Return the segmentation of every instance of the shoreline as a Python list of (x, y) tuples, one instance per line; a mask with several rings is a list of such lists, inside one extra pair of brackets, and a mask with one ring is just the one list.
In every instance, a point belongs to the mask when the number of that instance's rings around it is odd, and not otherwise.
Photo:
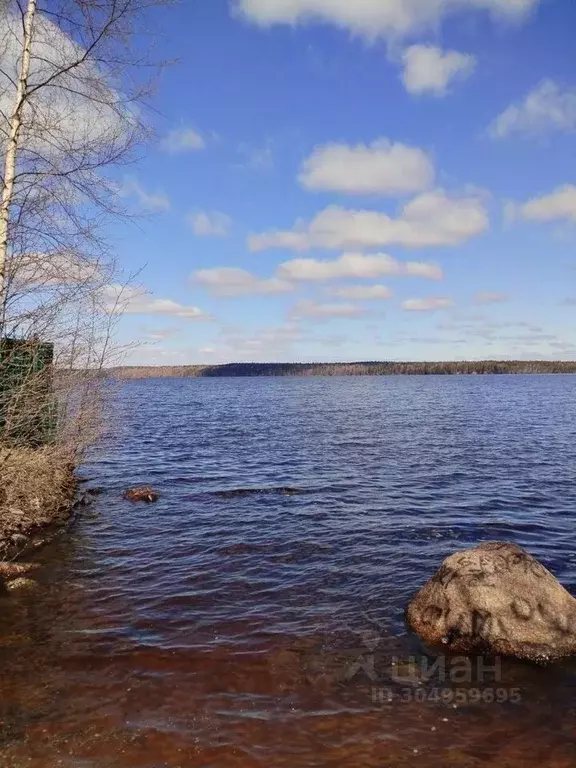
[(59, 536), (73, 520), (76, 510), (85, 503), (82, 496), (78, 497), (78, 482), (73, 465), (64, 462), (55, 454), (48, 449), (37, 449), (15, 448), (0, 451), (0, 481), (1, 485), (0, 516), (0, 592), (4, 591), (5, 584), (19, 577), (26, 567), (35, 568), (32, 563), (20, 563), (22, 559), (28, 558)]
[(576, 374), (576, 361), (500, 361), (483, 360), (485, 361), (432, 362), (382, 362), (318, 363), (233, 363), (217, 365), (167, 366), (123, 366), (107, 370), (108, 375), (118, 380), (125, 380), (155, 378), (190, 378), (304, 376), (382, 376), (415, 375), (491, 375)]

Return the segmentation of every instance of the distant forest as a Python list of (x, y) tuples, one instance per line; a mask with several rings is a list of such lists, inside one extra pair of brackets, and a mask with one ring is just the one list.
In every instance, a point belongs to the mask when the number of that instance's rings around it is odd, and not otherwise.
[(461, 362), (364, 362), (342, 363), (237, 363), (209, 366), (165, 366), (161, 367), (131, 366), (116, 368), (109, 372), (115, 377), (121, 379), (135, 379), (161, 377), (185, 378), (190, 377), (236, 377), (259, 376), (352, 376), (375, 375), (480, 375), (503, 374), (576, 374), (576, 361), (465, 361)]

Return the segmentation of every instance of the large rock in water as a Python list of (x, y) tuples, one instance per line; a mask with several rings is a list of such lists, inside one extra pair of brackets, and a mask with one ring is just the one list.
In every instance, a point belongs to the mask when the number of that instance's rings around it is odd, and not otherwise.
[(415, 596), (406, 610), (406, 619), (409, 626), (430, 646), (442, 645), (448, 650), (461, 653), (483, 653), (498, 654), (536, 661), (548, 661), (576, 653), (576, 601), (548, 570), (521, 547), (511, 543), (489, 542), (449, 556), (433, 577)]

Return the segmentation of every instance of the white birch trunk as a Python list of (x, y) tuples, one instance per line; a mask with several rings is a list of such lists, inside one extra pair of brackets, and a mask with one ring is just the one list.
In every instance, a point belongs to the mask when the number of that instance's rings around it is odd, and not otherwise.
[(16, 165), (22, 121), (22, 113), (26, 102), (34, 25), (37, 4), (37, 0), (28, 0), (28, 3), (23, 26), (23, 45), (21, 62), (14, 105), (10, 118), (9, 133), (6, 143), (2, 197), (0, 208), (0, 302), (1, 320), (3, 321), (6, 298), (5, 294), (6, 268), (8, 249), (8, 229), (10, 208), (13, 194), (16, 171)]

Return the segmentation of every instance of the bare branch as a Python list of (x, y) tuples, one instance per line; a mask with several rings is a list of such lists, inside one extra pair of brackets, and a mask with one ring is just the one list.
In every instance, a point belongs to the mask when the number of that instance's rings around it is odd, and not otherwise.
[[(133, 294), (119, 273), (105, 234), (111, 218), (131, 219), (110, 171), (135, 160), (137, 151), (153, 134), (146, 119), (148, 98), (161, 65), (141, 53), (149, 48), (134, 41), (149, 34), (144, 23), (147, 13), (168, 0), (50, 0), (48, 8), (39, 0), (9, 0), (0, 13), (0, 338), (54, 341), (54, 372), (61, 426), (59, 439), (81, 451), (95, 433), (100, 410), (102, 371), (120, 351), (112, 338), (124, 304)], [(8, 428), (14, 433), (16, 419), (33, 418), (23, 404), (39, 402), (22, 391), (15, 392), (9, 408), (11, 425), (0, 427), (0, 441)], [(0, 357), (0, 369), (7, 362)]]

